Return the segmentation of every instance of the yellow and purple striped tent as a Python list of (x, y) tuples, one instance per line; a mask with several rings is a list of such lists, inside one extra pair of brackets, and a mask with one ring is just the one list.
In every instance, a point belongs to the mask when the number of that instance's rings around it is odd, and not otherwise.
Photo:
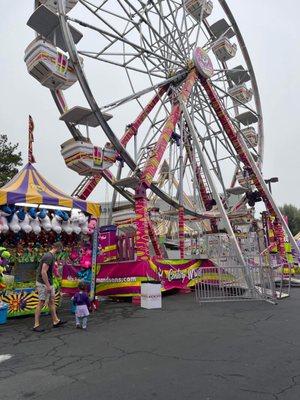
[(28, 163), (21, 171), (4, 186), (0, 190), (0, 205), (22, 203), (28, 203), (41, 204), (55, 206), (59, 206), (71, 208), (77, 208), (87, 213), (96, 217), (100, 217), (100, 205), (97, 203), (85, 201), (70, 196), (64, 193), (48, 182), (35, 168), (31, 163)]

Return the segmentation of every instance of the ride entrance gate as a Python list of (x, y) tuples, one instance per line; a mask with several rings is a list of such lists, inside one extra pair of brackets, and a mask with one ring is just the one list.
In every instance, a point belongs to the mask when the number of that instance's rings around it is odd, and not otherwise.
[(256, 300), (262, 300), (276, 303), (276, 293), (273, 275), (273, 271), (269, 264), (265, 264), (260, 256), (256, 242), (255, 234), (250, 233), (244, 235), (242, 245), (245, 262), (245, 266), (241, 264), (231, 245), (228, 234), (218, 234), (206, 235), (205, 240), (206, 253), (214, 265), (206, 268), (202, 270), (202, 274), (198, 277), (198, 281), (195, 286), (195, 293), (196, 301), (200, 303), (213, 302)]

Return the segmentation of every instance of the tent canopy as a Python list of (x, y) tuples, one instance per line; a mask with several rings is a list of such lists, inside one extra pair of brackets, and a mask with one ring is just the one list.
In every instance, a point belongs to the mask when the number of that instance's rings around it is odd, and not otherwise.
[(20, 203), (29, 203), (42, 204), (56, 206), (61, 206), (71, 208), (77, 208), (96, 217), (100, 217), (100, 205), (96, 203), (84, 201), (74, 197), (72, 197), (64, 193), (48, 182), (35, 168), (31, 163), (28, 163), (21, 171), (4, 186), (0, 190), (0, 205)]

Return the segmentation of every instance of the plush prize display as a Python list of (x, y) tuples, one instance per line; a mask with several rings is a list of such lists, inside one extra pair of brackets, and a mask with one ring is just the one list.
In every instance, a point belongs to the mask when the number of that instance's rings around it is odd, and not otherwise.
[(0, 234), (6, 234), (10, 231), (17, 235), (20, 232), (24, 232), (27, 234), (33, 233), (38, 236), (42, 233), (42, 231), (48, 232), (52, 231), (59, 235), (63, 232), (70, 236), (73, 234), (79, 235), (81, 233), (85, 235), (89, 235), (93, 233), (97, 224), (97, 220), (93, 216), (89, 221), (89, 217), (85, 215), (82, 211), (75, 209), (71, 210), (71, 213), (60, 210), (56, 210), (50, 215), (46, 209), (39, 210), (35, 207), (31, 207), (27, 210), (23, 207), (18, 207), (6, 205), (0, 207)]

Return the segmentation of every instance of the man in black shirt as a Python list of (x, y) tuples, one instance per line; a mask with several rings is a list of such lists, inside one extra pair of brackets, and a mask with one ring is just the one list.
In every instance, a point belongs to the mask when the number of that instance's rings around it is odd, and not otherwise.
[(35, 321), (33, 330), (37, 332), (42, 332), (45, 330), (40, 327), (40, 317), (41, 311), (47, 300), (51, 314), (53, 322), (53, 327), (58, 327), (65, 323), (59, 319), (56, 312), (55, 299), (55, 290), (53, 286), (53, 268), (55, 261), (55, 254), (62, 250), (62, 242), (55, 242), (52, 247), (50, 251), (44, 254), (41, 260), (37, 269), (36, 278), (36, 286), (39, 298), (39, 301), (35, 311)]

